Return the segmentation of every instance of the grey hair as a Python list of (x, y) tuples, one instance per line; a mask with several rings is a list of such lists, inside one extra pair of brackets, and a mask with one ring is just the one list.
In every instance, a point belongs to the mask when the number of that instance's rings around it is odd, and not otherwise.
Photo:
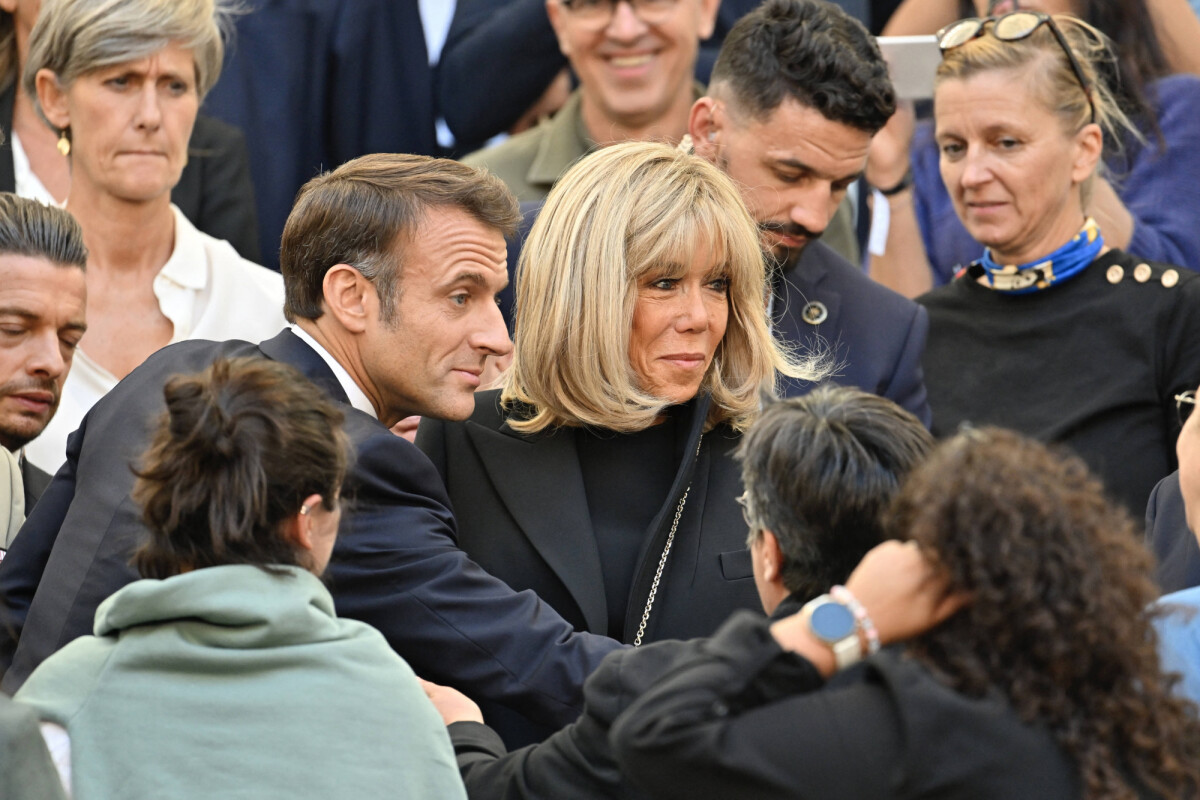
[(64, 267), (86, 268), (87, 254), (81, 227), (72, 215), (63, 209), (9, 193), (0, 193), (0, 254), (25, 256), (42, 259)]
[(42, 118), (49, 124), (37, 96), (36, 75), (40, 69), (51, 69), (64, 89), (83, 75), (105, 67), (147, 57), (174, 43), (193, 51), (197, 91), (201, 101), (215, 84), (222, 68), (226, 40), (232, 29), (232, 15), (240, 9), (233, 0), (42, 0), (39, 17), (30, 35), (28, 59), (22, 75), (22, 84)]

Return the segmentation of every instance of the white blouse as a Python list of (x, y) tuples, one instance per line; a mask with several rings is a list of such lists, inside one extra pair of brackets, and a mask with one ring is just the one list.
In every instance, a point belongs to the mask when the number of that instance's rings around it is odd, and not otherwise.
[[(154, 280), (153, 289), (162, 312), (174, 326), (171, 343), (192, 339), (261, 341), (275, 335), (287, 325), (283, 313), (284, 289), (280, 274), (241, 258), (230, 244), (201, 232), (172, 204), (175, 221), (175, 245), (171, 255)], [(27, 459), (52, 475), (64, 461), (67, 436), (77, 429), (88, 409), (119, 382), (116, 377), (92, 360), (82, 348), (76, 351), (56, 414), (44, 431), (24, 448)]]

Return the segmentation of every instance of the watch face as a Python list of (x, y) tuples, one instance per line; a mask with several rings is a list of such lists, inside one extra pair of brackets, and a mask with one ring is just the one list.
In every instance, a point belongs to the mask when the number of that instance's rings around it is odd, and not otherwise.
[(824, 641), (831, 643), (839, 641), (849, 636), (855, 632), (856, 625), (853, 613), (845, 606), (836, 602), (827, 602), (815, 607), (811, 615), (810, 622), (811, 631)]

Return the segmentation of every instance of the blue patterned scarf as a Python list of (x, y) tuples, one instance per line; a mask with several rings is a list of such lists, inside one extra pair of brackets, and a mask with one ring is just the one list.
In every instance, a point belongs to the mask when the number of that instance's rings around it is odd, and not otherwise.
[(1018, 265), (1000, 265), (993, 260), (990, 249), (985, 249), (983, 256), (976, 263), (982, 267), (987, 284), (994, 290), (1012, 294), (1021, 294), (1039, 291), (1066, 280), (1082, 271), (1094, 261), (1104, 247), (1104, 240), (1094, 219), (1089, 217), (1076, 237), (1044, 258)]

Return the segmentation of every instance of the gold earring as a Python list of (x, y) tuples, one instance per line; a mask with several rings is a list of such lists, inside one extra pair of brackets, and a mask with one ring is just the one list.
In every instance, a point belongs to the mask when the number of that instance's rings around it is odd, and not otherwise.
[(65, 128), (60, 131), (60, 135), (57, 144), (57, 148), (60, 154), (65, 157), (69, 155), (71, 148), (71, 143)]

